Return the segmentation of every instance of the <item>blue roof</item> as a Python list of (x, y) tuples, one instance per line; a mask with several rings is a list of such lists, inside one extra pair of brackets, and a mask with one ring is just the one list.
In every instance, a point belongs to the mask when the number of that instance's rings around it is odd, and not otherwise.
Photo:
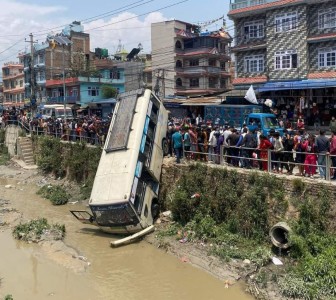
[(258, 92), (276, 91), (281, 90), (291, 90), (312, 89), (325, 88), (332, 87), (336, 87), (336, 79), (326, 80), (317, 80), (307, 79), (309, 80), (294, 81), (272, 82), (268, 82), (256, 90)]
[(261, 117), (259, 116), (264, 117), (275, 117), (275, 115), (271, 113), (251, 113), (247, 116), (252, 117)]

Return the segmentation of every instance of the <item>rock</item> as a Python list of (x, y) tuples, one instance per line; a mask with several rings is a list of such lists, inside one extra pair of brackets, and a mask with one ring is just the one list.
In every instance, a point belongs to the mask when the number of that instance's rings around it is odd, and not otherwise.
[(161, 224), (161, 219), (157, 219), (155, 222), (155, 224)]
[(8, 189), (12, 188), (12, 185), (5, 185), (5, 188)]
[(251, 264), (251, 261), (248, 259), (246, 259), (242, 262), (245, 264)]
[(172, 214), (171, 211), (166, 211), (161, 214), (166, 217), (171, 217)]

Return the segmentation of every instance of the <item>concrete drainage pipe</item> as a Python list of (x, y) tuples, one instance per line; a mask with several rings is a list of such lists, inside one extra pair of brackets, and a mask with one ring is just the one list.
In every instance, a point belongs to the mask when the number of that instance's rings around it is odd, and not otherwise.
[(288, 235), (290, 234), (291, 230), (287, 223), (283, 222), (279, 222), (272, 227), (270, 231), (270, 235), (272, 243), (275, 246), (282, 249), (286, 249), (290, 247), (290, 244), (288, 240)]

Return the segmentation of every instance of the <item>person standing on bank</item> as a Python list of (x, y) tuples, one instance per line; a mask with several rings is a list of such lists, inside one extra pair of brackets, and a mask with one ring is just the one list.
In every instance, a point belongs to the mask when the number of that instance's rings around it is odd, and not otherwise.
[(324, 130), (320, 130), (320, 135), (316, 137), (315, 143), (317, 148), (318, 156), (318, 161), (320, 177), (323, 179), (326, 179), (326, 155), (329, 154), (330, 143), (329, 139), (325, 136), (325, 132)]
[(182, 155), (182, 150), (183, 142), (182, 135), (180, 132), (180, 130), (176, 129), (172, 136), (172, 141), (174, 150), (176, 157), (176, 163), (180, 164), (180, 160)]

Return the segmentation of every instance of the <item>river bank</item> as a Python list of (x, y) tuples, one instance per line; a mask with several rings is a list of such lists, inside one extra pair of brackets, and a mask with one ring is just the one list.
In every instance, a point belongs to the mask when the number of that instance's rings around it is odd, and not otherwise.
[[(76, 194), (79, 188), (67, 182), (43, 175), (38, 170), (25, 170), (12, 162), (6, 166), (0, 166), (0, 189), (2, 204), (0, 211), (0, 239), (3, 254), (1, 259), (0, 274), (2, 281), (0, 288), (0, 300), (7, 294), (12, 294), (15, 299), (64, 299), (133, 299), (140, 295), (147, 299), (157, 299), (157, 294), (162, 299), (253, 299), (248, 295), (244, 293), (242, 286), (238, 285), (231, 286), (231, 282), (225, 282), (227, 276), (222, 276), (223, 280), (218, 280), (200, 270), (194, 268), (196, 261), (183, 261), (173, 256), (181, 257), (182, 253), (176, 253), (172, 256), (166, 254), (155, 246), (142, 242), (113, 250), (109, 247), (109, 243), (113, 237), (102, 233), (94, 228), (84, 226), (70, 215), (69, 209), (86, 209), (86, 203), (72, 199), (69, 204), (59, 207), (52, 206), (48, 201), (35, 194), (42, 184), (64, 184)], [(15, 241), (11, 235), (12, 227), (22, 221), (44, 216), (52, 223), (65, 223), (67, 233), (64, 243), (45, 241), (39, 244)]]

